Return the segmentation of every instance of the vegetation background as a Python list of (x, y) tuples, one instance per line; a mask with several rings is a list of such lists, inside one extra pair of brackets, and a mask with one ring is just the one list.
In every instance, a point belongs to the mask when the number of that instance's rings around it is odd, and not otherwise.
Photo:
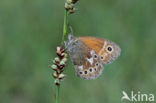
[[(69, 18), (70, 23), (73, 28), (75, 36), (94, 36), (109, 39), (119, 44), (122, 50), (121, 55), (117, 60), (110, 65), (105, 66), (104, 71), (100, 77), (95, 80), (90, 80), (86, 81), (76, 77), (74, 69), (69, 59), (65, 72), (67, 76), (61, 86), (60, 103), (121, 103), (121, 98), (123, 90), (130, 94), (130, 91), (145, 93), (152, 93), (156, 95), (156, 0), (80, 0), (77, 4), (78, 11)], [(64, 0), (0, 0), (0, 103), (54, 103), (54, 97), (55, 87), (51, 76), (52, 70), (47, 66), (53, 64), (47, 60), (55, 57), (56, 46), (60, 44), (62, 35), (62, 31), (64, 10)]]

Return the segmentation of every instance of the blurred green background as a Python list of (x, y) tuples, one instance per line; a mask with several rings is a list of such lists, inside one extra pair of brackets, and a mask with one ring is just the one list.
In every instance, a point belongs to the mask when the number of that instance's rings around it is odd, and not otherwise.
[[(106, 66), (101, 76), (95, 80), (83, 80), (76, 77), (74, 68), (69, 60), (65, 73), (67, 76), (61, 85), (60, 103), (121, 103), (122, 91), (126, 91), (129, 95), (131, 91), (144, 93), (148, 94), (151, 93), (156, 95), (156, 0), (80, 0), (77, 4), (78, 11), (69, 17), (70, 25), (73, 27), (74, 35), (79, 36), (94, 36), (104, 38), (106, 38), (119, 44), (122, 50), (121, 55), (116, 61), (111, 64)], [(64, 10), (64, 0), (0, 0), (0, 103), (54, 103), (54, 97), (55, 87), (53, 83), (53, 79), (51, 76), (52, 70), (47, 66), (53, 63), (48, 60), (55, 57), (56, 46), (60, 44), (61, 40)]]

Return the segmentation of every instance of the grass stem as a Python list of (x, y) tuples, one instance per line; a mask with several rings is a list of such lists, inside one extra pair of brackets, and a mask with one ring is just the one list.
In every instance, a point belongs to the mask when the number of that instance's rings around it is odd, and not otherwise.
[[(66, 9), (64, 13), (64, 18), (63, 29), (62, 42), (62, 46), (64, 44), (65, 38), (67, 34), (67, 23), (68, 13)], [(56, 85), (56, 103), (59, 103), (59, 94), (60, 84)]]
[(68, 13), (66, 9), (64, 13), (64, 18), (63, 31), (62, 42), (62, 46), (64, 43), (64, 41), (67, 34), (67, 30), (68, 18)]
[(59, 103), (59, 93), (60, 85), (56, 85), (56, 103)]

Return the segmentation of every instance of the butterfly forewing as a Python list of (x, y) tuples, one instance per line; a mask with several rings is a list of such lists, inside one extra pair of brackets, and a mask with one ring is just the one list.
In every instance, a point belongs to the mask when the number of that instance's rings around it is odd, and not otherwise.
[(84, 43), (89, 47), (95, 51), (98, 55), (102, 61), (104, 65), (105, 64), (108, 64), (115, 60), (120, 54), (120, 50), (121, 51), (119, 46), (113, 42), (112, 42), (108, 40), (94, 37), (78, 37), (79, 39), (80, 40)]

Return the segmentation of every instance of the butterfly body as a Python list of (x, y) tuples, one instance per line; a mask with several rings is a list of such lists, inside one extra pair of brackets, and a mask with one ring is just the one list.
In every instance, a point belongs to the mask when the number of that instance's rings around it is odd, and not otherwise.
[[(119, 46), (118, 46), (114, 43), (108, 40), (98, 38), (94, 37), (74, 37), (74, 36), (69, 34), (68, 36), (68, 40), (65, 44), (67, 51), (72, 61), (76, 71), (77, 76), (84, 79), (94, 79), (99, 76), (102, 72), (104, 65), (110, 63), (117, 58), (120, 54), (120, 50)], [(107, 51), (110, 50), (110, 52)], [(114, 52), (115, 51), (117, 52)]]

